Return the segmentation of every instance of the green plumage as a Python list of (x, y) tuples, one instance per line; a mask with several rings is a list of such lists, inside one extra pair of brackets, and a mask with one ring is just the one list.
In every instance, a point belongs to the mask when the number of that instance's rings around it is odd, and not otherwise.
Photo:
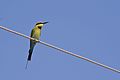
[[(34, 28), (33, 28), (31, 33), (31, 37), (39, 40), (40, 35), (41, 31), (42, 30), (37, 27), (36, 27)], [(34, 47), (36, 44), (36, 42), (32, 40), (30, 40), (30, 47), (29, 51), (28, 60), (29, 62), (31, 60), (32, 54)]]
[[(34, 28), (32, 29), (31, 33), (31, 37), (39, 40), (41, 34), (41, 30), (44, 24), (49, 23), (47, 22), (40, 22), (36, 23)], [(36, 44), (36, 41), (30, 40), (30, 45), (29, 54), (27, 60), (30, 61), (31, 61), (32, 53), (34, 48)]]
[[(40, 40), (39, 39), (41, 34), (41, 30), (44, 24), (49, 23), (47, 22), (40, 22), (36, 23), (34, 28), (32, 29), (30, 37), (31, 36), (33, 38)], [(29, 54), (27, 59), (26, 68), (27, 69), (28, 60), (29, 61), (31, 61), (31, 57), (32, 57), (33, 50), (37, 42), (32, 40), (30, 40), (30, 45)]]

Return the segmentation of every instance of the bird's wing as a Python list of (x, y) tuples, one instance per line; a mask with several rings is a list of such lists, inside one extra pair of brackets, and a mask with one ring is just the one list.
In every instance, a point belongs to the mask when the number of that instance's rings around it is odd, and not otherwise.
[(33, 35), (35, 31), (36, 30), (32, 29), (30, 37), (33, 37)]
[[(35, 41), (31, 40), (30, 41), (30, 48), (35, 45)], [(34, 27), (31, 32), (31, 33), (30, 37), (35, 38), (33, 37), (34, 35), (35, 31)]]

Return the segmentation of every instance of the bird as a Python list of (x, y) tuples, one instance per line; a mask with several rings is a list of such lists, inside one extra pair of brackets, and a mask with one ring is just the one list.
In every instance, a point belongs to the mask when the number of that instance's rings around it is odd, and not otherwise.
[[(39, 40), (41, 34), (41, 30), (45, 23), (46, 24), (49, 22), (37, 22), (31, 32), (31, 33), (30, 37), (35, 39)], [(27, 69), (28, 62), (31, 61), (33, 50), (37, 42), (33, 40), (30, 39), (30, 46), (29, 53), (27, 58), (26, 69)]]

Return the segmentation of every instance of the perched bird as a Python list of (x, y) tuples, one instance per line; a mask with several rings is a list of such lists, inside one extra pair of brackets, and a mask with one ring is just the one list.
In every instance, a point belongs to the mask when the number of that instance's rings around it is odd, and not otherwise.
[[(36, 23), (34, 28), (32, 29), (31, 33), (31, 37), (36, 39), (39, 40), (41, 34), (41, 30), (44, 24), (49, 23), (47, 22), (39, 22), (37, 23)], [(34, 47), (35, 46), (37, 42), (32, 40), (30, 40), (30, 45), (29, 54), (27, 60), (26, 69), (27, 67), (28, 61), (31, 61), (32, 54)]]

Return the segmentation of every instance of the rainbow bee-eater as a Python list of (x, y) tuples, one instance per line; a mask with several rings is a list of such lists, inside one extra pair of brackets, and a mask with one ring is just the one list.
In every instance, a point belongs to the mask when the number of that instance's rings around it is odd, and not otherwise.
[[(31, 32), (31, 33), (30, 37), (34, 38), (38, 40), (39, 40), (41, 34), (41, 30), (44, 25), (45, 24), (49, 22), (37, 22)], [(31, 61), (32, 53), (35, 46), (37, 42), (33, 40), (30, 40), (30, 45), (29, 54), (27, 60), (27, 64), (29, 60), (30, 61)], [(27, 65), (26, 63), (26, 67), (27, 69)]]

